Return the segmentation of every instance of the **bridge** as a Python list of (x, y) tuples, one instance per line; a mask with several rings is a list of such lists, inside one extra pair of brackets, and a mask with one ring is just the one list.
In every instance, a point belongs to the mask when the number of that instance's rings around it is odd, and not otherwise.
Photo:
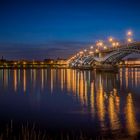
[(70, 58), (67, 62), (69, 66), (69, 67), (74, 68), (85, 68), (90, 67), (88, 68), (98, 67), (113, 66), (113, 67), (117, 65), (123, 58), (133, 53), (137, 53), (140, 54), (140, 42), (131, 42), (124, 44), (119, 44), (117, 41), (116, 46), (114, 44), (114, 47), (109, 47), (103, 46), (103, 43), (99, 41), (100, 49), (99, 46), (91, 46), (91, 48), (81, 51)]

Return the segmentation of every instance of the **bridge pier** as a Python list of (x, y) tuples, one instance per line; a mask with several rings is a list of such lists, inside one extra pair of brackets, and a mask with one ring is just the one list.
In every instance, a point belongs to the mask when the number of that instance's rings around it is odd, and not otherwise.
[(73, 67), (71, 67), (75, 69), (88, 70), (93, 70), (105, 72), (115, 72), (113, 71), (117, 72), (118, 70), (118, 69), (117, 65), (114, 65), (114, 66), (110, 64), (103, 64), (105, 65), (101, 64), (96, 64), (92, 65), (86, 65)]
[(140, 55), (140, 43), (138, 42), (136, 43), (132, 43), (126, 46), (126, 45), (119, 46), (118, 48), (105, 50), (101, 51), (96, 51), (96, 53), (89, 55), (90, 54), (82, 56), (81, 56), (77, 58), (70, 62), (71, 66), (71, 68), (89, 69), (95, 69), (103, 71), (111, 70), (117, 70), (117, 64), (126, 56), (132, 53), (139, 53)]
[(94, 68), (95, 69), (98, 71), (116, 71), (117, 73), (118, 69), (117, 65), (105, 64), (101, 64), (99, 65), (95, 65)]

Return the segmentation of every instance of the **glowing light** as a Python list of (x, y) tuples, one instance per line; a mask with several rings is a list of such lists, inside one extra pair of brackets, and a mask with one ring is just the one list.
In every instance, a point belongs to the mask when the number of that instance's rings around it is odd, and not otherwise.
[(86, 50), (85, 48), (84, 52), (88, 51)]
[(93, 49), (93, 46), (89, 47), (92, 49)]
[(103, 42), (99, 42), (99, 46), (103, 46)]
[(112, 42), (112, 46), (115, 47), (115, 46), (119, 46), (119, 42)]
[(24, 60), (23, 62), (24, 66), (26, 63)]
[(17, 71), (18, 70), (14, 69), (14, 89), (16, 92), (17, 88)]
[(114, 42), (113, 41), (112, 46), (115, 47), (116, 43)]
[(25, 93), (26, 91), (26, 70), (24, 68), (23, 73), (23, 89)]
[(83, 51), (78, 52), (81, 54), (83, 54)]
[(103, 126), (104, 126), (105, 112), (105, 107), (104, 96), (103, 85), (101, 81), (101, 77), (100, 76), (99, 82), (99, 86), (97, 92), (98, 93), (96, 97), (97, 107), (97, 111), (98, 109), (97, 114), (100, 120), (100, 125)]
[(109, 107), (108, 105), (109, 112), (109, 116), (110, 120), (109, 118), (111, 127), (112, 130), (118, 130), (120, 126), (119, 127), (120, 122), (119, 124), (119, 119), (117, 115), (117, 113), (115, 109), (115, 104), (114, 100), (115, 98), (113, 97), (116, 97), (111, 94), (109, 97)]
[(128, 37), (127, 42), (132, 42), (132, 40), (133, 39), (129, 38)]
[(133, 32), (132, 34), (132, 31), (128, 31), (127, 34), (127, 36), (132, 36)]
[(116, 42), (116, 46), (119, 46), (119, 42)]
[(107, 46), (104, 46), (105, 51), (107, 48)]
[(97, 41), (96, 46), (99, 46), (99, 42), (98, 43)]
[(103, 41), (100, 40), (96, 42), (96, 46), (98, 47), (102, 47), (103, 45)]
[(93, 54), (93, 51), (90, 51), (89, 54)]
[(113, 40), (113, 38), (111, 36), (108, 40), (110, 41), (108, 42), (112, 42)]
[(95, 50), (97, 54), (99, 51), (98, 49)]
[(126, 118), (126, 126), (128, 131), (131, 136), (136, 135), (138, 131), (137, 120), (136, 119), (135, 108), (133, 103), (133, 99), (131, 93), (129, 93), (127, 97), (126, 104), (125, 112)]
[(41, 89), (44, 89), (44, 69), (41, 69)]

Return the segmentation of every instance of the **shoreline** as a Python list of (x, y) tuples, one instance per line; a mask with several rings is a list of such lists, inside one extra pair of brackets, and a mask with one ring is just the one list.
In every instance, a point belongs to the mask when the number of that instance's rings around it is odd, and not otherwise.
[(81, 70), (87, 70), (91, 71), (89, 70), (94, 70), (98, 72), (118, 72), (119, 69), (124, 68), (140, 68), (140, 65), (128, 65), (130, 66), (126, 65), (121, 66), (123, 65), (121, 65), (113, 67), (103, 67), (105, 66), (98, 67), (94, 66), (96, 67), (77, 67), (61, 66), (56, 65), (58, 66), (49, 66), (51, 65), (47, 66), (49, 65), (43, 66), (28, 66), (24, 65), (26, 66), (0, 66), (0, 69), (22, 69), (20, 70), (25, 69), (66, 69)]

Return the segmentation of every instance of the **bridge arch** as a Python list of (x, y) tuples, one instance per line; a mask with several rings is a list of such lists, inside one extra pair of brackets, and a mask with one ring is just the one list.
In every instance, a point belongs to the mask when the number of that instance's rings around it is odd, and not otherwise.
[(94, 63), (107, 64), (112, 64), (114, 65), (121, 61), (123, 58), (133, 53), (135, 53), (140, 54), (140, 42), (135, 42), (137, 43), (132, 43), (128, 45), (125, 44), (125, 45), (120, 46), (120, 47), (113, 50), (106, 55), (107, 56), (101, 57), (97, 57), (92, 54), (82, 55), (77, 57), (70, 62), (68, 63), (72, 66), (77, 66), (82, 65), (80, 66), (89, 65), (93, 65)]

